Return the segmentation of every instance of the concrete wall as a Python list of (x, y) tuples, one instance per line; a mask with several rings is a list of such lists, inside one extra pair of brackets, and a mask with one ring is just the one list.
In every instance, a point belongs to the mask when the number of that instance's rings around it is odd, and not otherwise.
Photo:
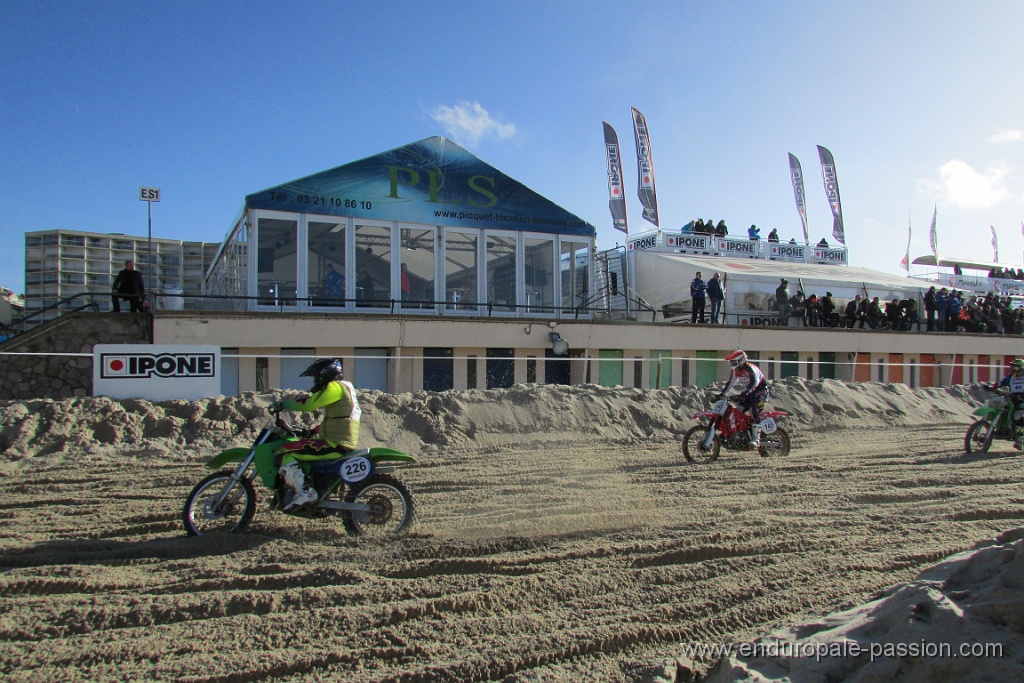
[[(65, 315), (0, 344), (0, 399), (16, 400), (38, 398), (58, 399), (90, 396), (92, 392), (92, 353), (94, 345), (99, 343), (150, 344), (150, 315), (141, 313), (103, 313), (79, 312)], [(50, 354), (46, 355), (21, 355), (17, 354)]]

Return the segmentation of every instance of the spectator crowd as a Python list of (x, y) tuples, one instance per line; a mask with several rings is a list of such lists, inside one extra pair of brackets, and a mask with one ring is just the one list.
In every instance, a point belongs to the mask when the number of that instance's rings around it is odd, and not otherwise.
[(920, 316), (916, 299), (894, 299), (883, 302), (877, 296), (869, 298), (858, 294), (840, 310), (830, 291), (820, 298), (814, 293), (807, 296), (800, 289), (792, 296), (788, 295), (787, 280), (783, 279), (775, 294), (773, 308), (778, 311), (783, 325), (800, 325), (812, 327), (835, 327), (905, 331), (924, 331), (930, 332), (981, 333), (1008, 335), (1024, 335), (1024, 308), (1014, 308), (1011, 297), (1001, 297), (994, 293), (979, 295), (932, 286), (924, 296), (924, 317)]

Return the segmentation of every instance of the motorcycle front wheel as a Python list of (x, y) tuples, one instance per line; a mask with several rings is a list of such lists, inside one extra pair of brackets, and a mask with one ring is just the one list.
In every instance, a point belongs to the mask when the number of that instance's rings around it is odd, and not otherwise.
[(411, 493), (405, 484), (398, 479), (388, 474), (375, 474), (364, 481), (350, 486), (345, 495), (345, 502), (362, 504), (370, 507), (369, 511), (346, 511), (343, 518), (344, 527), (350, 534), (368, 537), (385, 537), (397, 534), (409, 529), (415, 522), (415, 504)]
[(787, 433), (780, 426), (775, 431), (770, 434), (763, 434), (760, 439), (759, 454), (763, 457), (786, 457), (790, 452), (790, 439)]
[(987, 420), (979, 420), (970, 426), (965, 436), (964, 443), (965, 453), (970, 454), (980, 452), (987, 452), (991, 444), (991, 440), (989, 437), (989, 432), (992, 427)]
[(720, 443), (717, 435), (713, 438), (711, 447), (703, 448), (703, 442), (707, 435), (709, 430), (714, 427), (698, 425), (687, 431), (682, 440), (682, 451), (687, 460), (691, 462), (711, 462), (718, 458), (720, 450)]
[(183, 520), (186, 532), (191, 536), (196, 536), (214, 533), (232, 533), (242, 531), (254, 517), (256, 505), (256, 493), (251, 483), (244, 479), (236, 482), (231, 479), (232, 472), (223, 471), (213, 473), (201, 481), (187, 497), (183, 512)]

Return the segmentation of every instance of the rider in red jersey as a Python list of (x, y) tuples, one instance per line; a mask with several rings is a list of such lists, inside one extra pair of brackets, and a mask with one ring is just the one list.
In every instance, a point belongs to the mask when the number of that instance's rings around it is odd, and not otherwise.
[(764, 375), (757, 366), (749, 362), (745, 351), (737, 350), (725, 357), (732, 369), (728, 384), (719, 395), (720, 400), (735, 386), (741, 385), (745, 388), (737, 396), (737, 406), (749, 412), (752, 419), (749, 436), (751, 446), (756, 447), (760, 446), (760, 412), (763, 408), (770, 394), (768, 383)]

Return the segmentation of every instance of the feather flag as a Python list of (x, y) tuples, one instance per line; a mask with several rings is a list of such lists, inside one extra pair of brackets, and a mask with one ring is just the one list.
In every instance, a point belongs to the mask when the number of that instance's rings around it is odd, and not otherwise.
[(909, 254), (911, 239), (911, 223), (908, 215), (908, 238), (906, 251), (905, 255), (901, 261), (901, 267), (909, 273)]
[(801, 166), (799, 161), (794, 155), (790, 153), (789, 158), (791, 177), (797, 209), (801, 219), (805, 244), (809, 244), (808, 225), (805, 196), (805, 192)]
[(636, 108), (632, 108), (638, 167), (638, 196), (643, 206), (643, 218), (658, 227), (658, 212), (654, 176), (653, 159), (648, 128), (645, 117)]
[(992, 237), (993, 256), (993, 260), (995, 263), (999, 263), (998, 248), (996, 232), (994, 226), (990, 225)]
[(840, 197), (834, 159), (832, 153), (827, 149), (821, 146), (817, 146), (826, 196), (828, 200), (834, 217), (832, 236), (841, 243), (845, 244), (845, 235)]
[(933, 210), (933, 217), (931, 223), (929, 238), (930, 242), (930, 246), (934, 256), (938, 259), (936, 224), (937, 210), (937, 204)]
[(628, 228), (626, 214), (625, 198), (623, 188), (623, 177), (619, 144), (616, 132), (607, 122), (603, 122), (607, 164), (609, 199), (609, 206), (615, 228), (628, 234)]

